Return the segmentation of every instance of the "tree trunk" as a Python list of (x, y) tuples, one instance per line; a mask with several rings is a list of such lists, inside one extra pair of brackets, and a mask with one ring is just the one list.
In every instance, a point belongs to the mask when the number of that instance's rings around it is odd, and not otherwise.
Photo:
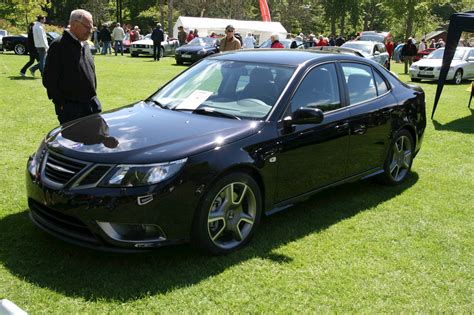
[[(340, 34), (344, 36), (345, 32), (345, 14), (342, 14), (341, 18), (340, 27)], [(331, 33), (334, 35), (337, 33), (333, 32)]]
[(330, 25), (331, 23), (331, 33), (334, 34), (336, 33), (336, 18), (333, 14), (331, 17)]
[(168, 35), (169, 37), (173, 37), (173, 0), (168, 0)]
[(408, 4), (408, 11), (406, 23), (406, 28), (405, 39), (407, 39), (411, 36), (412, 36), (414, 20), (415, 10), (415, 5), (416, 1), (414, 0), (409, 0), (407, 6)]
[(160, 0), (159, 6), (160, 18), (160, 22), (163, 28), (164, 28), (164, 0)]

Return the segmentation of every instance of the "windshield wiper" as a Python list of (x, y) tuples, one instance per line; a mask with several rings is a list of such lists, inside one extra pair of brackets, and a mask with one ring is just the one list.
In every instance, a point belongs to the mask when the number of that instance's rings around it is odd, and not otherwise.
[(157, 105), (161, 108), (166, 109), (170, 109), (167, 105), (163, 105), (163, 104), (153, 99), (149, 99), (146, 101), (150, 101), (152, 102), (156, 105)]
[(207, 108), (198, 108), (191, 112), (194, 113), (204, 115), (215, 116), (228, 118), (233, 119), (241, 120), (239, 117), (234, 115), (222, 112)]

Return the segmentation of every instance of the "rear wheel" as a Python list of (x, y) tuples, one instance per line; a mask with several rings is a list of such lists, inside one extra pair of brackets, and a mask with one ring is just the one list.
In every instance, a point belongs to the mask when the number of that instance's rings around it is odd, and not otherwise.
[(177, 57), (176, 62), (178, 65), (183, 65), (183, 60), (179, 58), (179, 60)]
[(253, 235), (259, 222), (261, 214), (261, 195), (259, 187), (253, 178), (247, 174), (243, 173), (232, 173), (218, 180), (211, 188), (204, 197), (204, 199), (197, 211), (193, 224), (192, 239), (193, 244), (201, 250), (211, 254), (224, 254), (232, 252), (244, 246), (249, 242)]
[(403, 129), (396, 133), (396, 134), (392, 141), (384, 166), (384, 173), (380, 175), (379, 179), (385, 184), (392, 185), (397, 185), (402, 183), (406, 178), (411, 170), (414, 154), (414, 141), (412, 136), (408, 130)]
[(460, 69), (458, 69), (455, 73), (453, 81), (454, 84), (458, 85), (462, 83), (463, 77), (463, 71)]
[(25, 45), (24, 45), (20, 43), (19, 43), (14, 46), (14, 50), (15, 54), (20, 55), (22, 55), (26, 54), (26, 49)]
[(131, 53), (131, 57), (138, 57), (138, 54), (134, 53)]

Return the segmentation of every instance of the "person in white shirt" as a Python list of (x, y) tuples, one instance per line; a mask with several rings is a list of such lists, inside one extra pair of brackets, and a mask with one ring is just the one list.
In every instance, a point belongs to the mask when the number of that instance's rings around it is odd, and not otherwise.
[(123, 46), (122, 41), (123, 41), (125, 37), (125, 33), (123, 28), (121, 27), (120, 23), (117, 23), (115, 28), (113, 29), (112, 34), (112, 39), (114, 40), (115, 44), (115, 56), (117, 56), (118, 52), (118, 47), (120, 47), (122, 57), (123, 55)]
[[(46, 19), (43, 15), (38, 15), (36, 21), (33, 26), (33, 36), (35, 47), (38, 53), (39, 57), (39, 68), (41, 73), (43, 73), (46, 57), (47, 51), (49, 47), (46, 35), (44, 28), (44, 23)], [(32, 71), (32, 75), (34, 76), (34, 71)]]
[(244, 48), (254, 48), (255, 43), (256, 41), (252, 34), (251, 35), (250, 31), (244, 39)]
[(424, 39), (422, 39), (420, 43), (418, 48), (418, 52), (422, 52), (422, 51), (426, 50), (426, 44)]

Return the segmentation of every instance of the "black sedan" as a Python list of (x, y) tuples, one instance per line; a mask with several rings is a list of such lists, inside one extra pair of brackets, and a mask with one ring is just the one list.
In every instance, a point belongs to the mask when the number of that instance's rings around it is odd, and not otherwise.
[(215, 38), (205, 37), (199, 37), (194, 39), (187, 44), (180, 47), (175, 50), (175, 58), (177, 64), (189, 63), (193, 63), (215, 53), (219, 51), (218, 48), (219, 40)]
[[(3, 48), (6, 51), (14, 51), (18, 55), (24, 55), (28, 54), (27, 35), (22, 34), (20, 35), (14, 35), (6, 36), (2, 38)], [(60, 35), (55, 32), (46, 32), (47, 39), (49, 44), (56, 38)]]
[(56, 128), (47, 135), (27, 164), (26, 183), (31, 218), (39, 227), (61, 239), (92, 248), (115, 250), (134, 250), (190, 241), (202, 250), (215, 254), (231, 252), (244, 246), (255, 232), (261, 217), (283, 209), (327, 187), (369, 177), (376, 177), (386, 184), (395, 185), (403, 182), (409, 174), (413, 159), (420, 149), (426, 124), (424, 92), (419, 87), (402, 83), (383, 67), (369, 60), (352, 55), (304, 50), (262, 50), (258, 49), (218, 54), (201, 61), (168, 83), (147, 99), (109, 112), (85, 117)]

